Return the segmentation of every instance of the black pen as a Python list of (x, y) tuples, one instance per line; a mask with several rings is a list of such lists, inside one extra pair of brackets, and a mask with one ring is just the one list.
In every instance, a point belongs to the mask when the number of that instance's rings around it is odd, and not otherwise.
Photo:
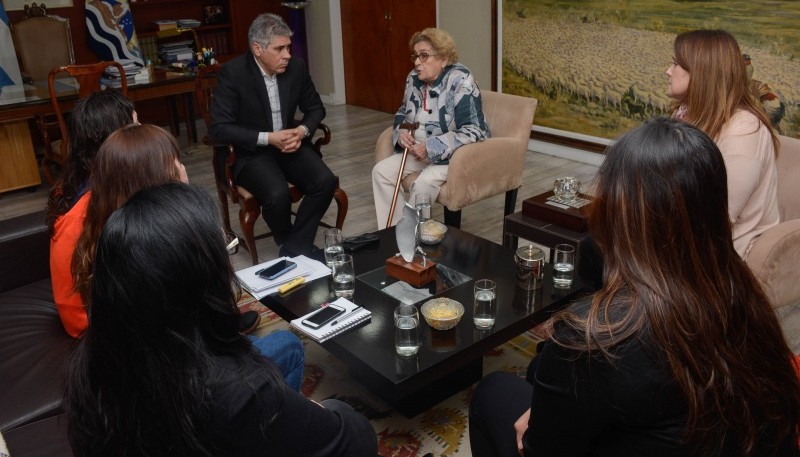
[(340, 320), (345, 320), (354, 314), (362, 308), (360, 306), (356, 306), (351, 312), (340, 318), (334, 320), (329, 324), (332, 326), (336, 325)]

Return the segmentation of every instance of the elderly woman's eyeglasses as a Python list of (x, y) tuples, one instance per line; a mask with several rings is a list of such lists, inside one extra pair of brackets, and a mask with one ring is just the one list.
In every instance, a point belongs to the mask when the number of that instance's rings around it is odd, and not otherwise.
[(418, 57), (420, 61), (424, 63), (429, 57), (439, 55), (437, 54), (430, 54), (426, 52), (421, 53), (417, 54), (413, 52), (410, 56), (412, 63), (416, 63)]

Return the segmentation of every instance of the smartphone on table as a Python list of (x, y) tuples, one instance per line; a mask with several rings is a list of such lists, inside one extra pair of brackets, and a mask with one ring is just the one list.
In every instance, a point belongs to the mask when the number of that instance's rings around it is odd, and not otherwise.
[(284, 260), (279, 261), (272, 265), (256, 272), (256, 273), (260, 278), (268, 280), (273, 280), (277, 278), (291, 270), (297, 267), (297, 264), (294, 262), (284, 259)]
[(345, 312), (345, 309), (337, 305), (331, 304), (323, 308), (302, 321), (301, 324), (314, 329), (318, 329)]

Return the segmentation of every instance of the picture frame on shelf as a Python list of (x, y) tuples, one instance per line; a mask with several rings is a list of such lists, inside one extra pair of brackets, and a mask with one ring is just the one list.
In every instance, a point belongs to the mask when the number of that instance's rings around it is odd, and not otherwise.
[(209, 4), (207, 5), (203, 5), (203, 23), (208, 25), (225, 23), (226, 21), (225, 10), (224, 5), (218, 4)]

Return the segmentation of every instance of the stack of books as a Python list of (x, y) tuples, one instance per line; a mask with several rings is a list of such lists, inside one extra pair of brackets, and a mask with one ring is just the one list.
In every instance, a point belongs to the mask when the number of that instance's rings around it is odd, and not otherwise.
[(161, 31), (159, 30), (178, 29), (178, 24), (176, 20), (168, 19), (161, 19), (152, 21), (154, 25), (156, 30)]
[(178, 28), (195, 28), (200, 26), (201, 22), (195, 19), (178, 19), (177, 24)]
[[(105, 71), (101, 79), (101, 84), (107, 87), (118, 88), (122, 86), (121, 75), (118, 68), (114, 66), (110, 66), (105, 69)], [(131, 60), (120, 60), (118, 61), (123, 67), (128, 85), (132, 85), (136, 83), (135, 78), (142, 68)]]
[(163, 64), (170, 64), (180, 62), (191, 62), (195, 58), (191, 40), (184, 40), (158, 44), (158, 54), (160, 59)]

